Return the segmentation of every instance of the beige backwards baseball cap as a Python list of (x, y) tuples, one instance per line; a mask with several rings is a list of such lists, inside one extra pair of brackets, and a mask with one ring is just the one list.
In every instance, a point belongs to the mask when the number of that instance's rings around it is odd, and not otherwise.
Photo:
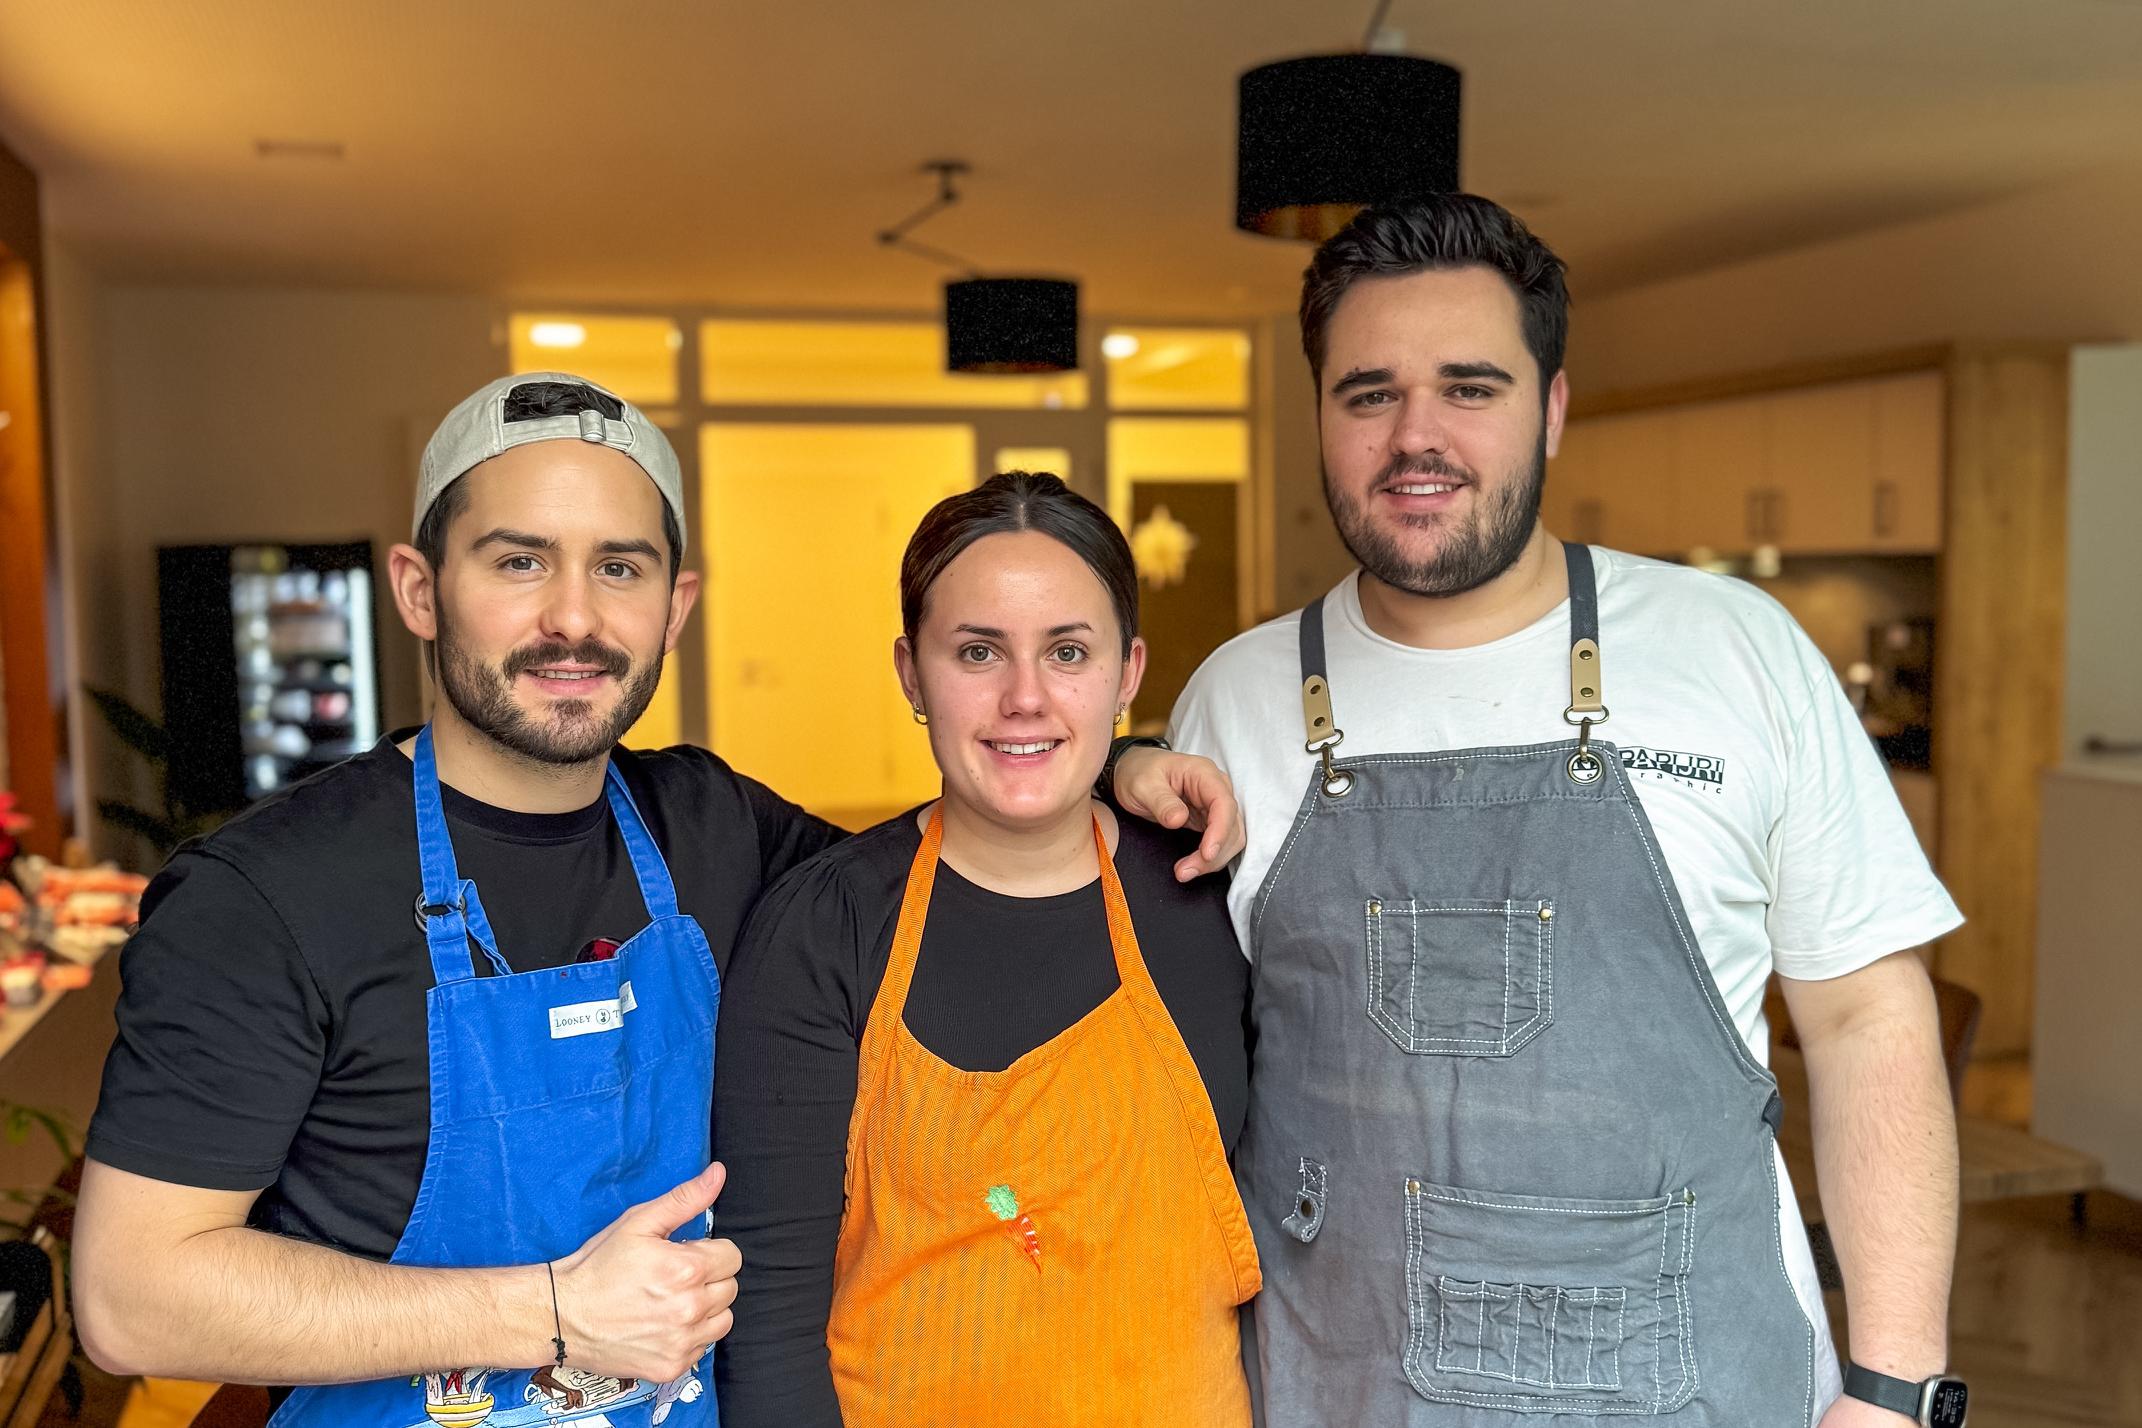
[(609, 446), (630, 458), (650, 476), (668, 507), (679, 531), (681, 556), (686, 524), (679, 461), (664, 434), (636, 407), (583, 377), (557, 372), (535, 372), (509, 376), (491, 382), (458, 404), (445, 418), (428, 441), (421, 460), (412, 525), (413, 535), (445, 487), (475, 466), (513, 447), (546, 440), (579, 440)]

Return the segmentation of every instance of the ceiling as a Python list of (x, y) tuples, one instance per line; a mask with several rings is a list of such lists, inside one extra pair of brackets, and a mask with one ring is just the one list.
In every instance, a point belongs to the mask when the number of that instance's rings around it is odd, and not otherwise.
[[(974, 163), (967, 202), (917, 234), (993, 270), (1081, 276), (1090, 310), (1121, 315), (1219, 317), (1289, 308), (1306, 249), (1232, 229), (1234, 77), (1255, 62), (1358, 45), (1370, 7), (1317, 0), (879, 0), (809, 6), (710, 0), (321, 0), (0, 0), (0, 134), (43, 175), (48, 226), (108, 272), (137, 277), (451, 289), (562, 303), (704, 303), (750, 309), (930, 309), (941, 272), (872, 238), (929, 197), (920, 161), (949, 154)], [(1459, 64), (1466, 79), (1466, 184), (1511, 204), (1571, 261), (1578, 298), (1973, 203), (2142, 156), (2142, 0), (1508, 0), (1466, 6), (1394, 0), (1386, 23), (1405, 32), (1409, 50)], [(262, 141), (340, 144), (343, 158), (262, 157)]]

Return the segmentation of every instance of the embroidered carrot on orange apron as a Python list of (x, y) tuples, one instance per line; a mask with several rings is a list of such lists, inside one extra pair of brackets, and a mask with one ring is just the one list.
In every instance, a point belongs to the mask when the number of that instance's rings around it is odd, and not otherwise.
[(999, 1072), (965, 1072), (932, 1055), (902, 1022), (942, 845), (942, 813), (934, 811), (910, 872), (891, 955), (861, 1043), (828, 1342), (843, 1418), (847, 1426), (1166, 1423), (1184, 1428), (1240, 1428), (1250, 1422), (1235, 1310), (1260, 1288), (1256, 1251), (1199, 1072), (1147, 971), (1098, 822), (1094, 829), (1119, 988), (1074, 1025)]

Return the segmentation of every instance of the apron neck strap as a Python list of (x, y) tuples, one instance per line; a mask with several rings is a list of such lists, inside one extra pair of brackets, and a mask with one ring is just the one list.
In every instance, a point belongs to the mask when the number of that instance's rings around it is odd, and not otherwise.
[(446, 820), (431, 727), (428, 723), (418, 734), (412, 758), (415, 816), (422, 886), (415, 908), (415, 918), (424, 931), (434, 970), (435, 983), (443, 984), (473, 977), (475, 969), (469, 946), (472, 941), (496, 974), (511, 975), (511, 970), (496, 949), (496, 940), (472, 882), (460, 877)]
[(943, 817), (941, 804), (933, 808), (907, 876), (893, 946), (865, 1029), (865, 1042), (889, 1043), (891, 1029), (902, 1015), (912, 979), (942, 847)]
[[(894, 942), (880, 987), (871, 1007), (865, 1033), (865, 1048), (884, 1045), (899, 1024), (913, 978), (944, 840), (942, 803), (933, 808), (906, 882)], [(1092, 825), (1112, 950), (1120, 983), (1139, 992), (1155, 989), (1137, 944), (1125, 896), (1097, 816)]]
[(445, 819), (432, 730), (427, 723), (417, 736), (412, 757), (416, 827), (424, 900), (430, 906), (456, 901), (461, 880)]
[(1320, 596), (1303, 610), (1299, 628), (1299, 654), (1301, 673), (1306, 744), (1310, 753), (1341, 742), (1344, 736), (1335, 723), (1328, 679), (1322, 609), (1325, 600)]
[(614, 757), (609, 762), (606, 780), (606, 792), (611, 809), (629, 856), (650, 921), (678, 915), (678, 905), (673, 882), (665, 862), (634, 801)]
[(1603, 702), (1600, 665), (1598, 603), (1593, 555), (1588, 545), (1569, 541), (1564, 547), (1569, 589), (1570, 621), (1570, 702), (1564, 718), (1573, 723), (1587, 720), (1595, 724), (1605, 722), (1609, 714)]
[[(1600, 667), (1598, 600), (1593, 555), (1588, 545), (1572, 542), (1563, 544), (1569, 586), (1571, 698), (1565, 716), (1572, 724), (1588, 719), (1592, 724), (1604, 723), (1609, 715), (1603, 700)], [(1298, 632), (1306, 750), (1329, 758), (1328, 750), (1343, 741), (1343, 733), (1336, 724), (1327, 667), (1323, 617), (1323, 596), (1304, 607)]]
[(1343, 741), (1343, 731), (1337, 726), (1327, 674), (1323, 619), (1323, 596), (1304, 608), (1299, 625), (1299, 640), (1305, 744), (1305, 751), (1319, 756), (1323, 791), (1330, 797), (1342, 797), (1353, 787), (1354, 775), (1334, 767), (1332, 749)]

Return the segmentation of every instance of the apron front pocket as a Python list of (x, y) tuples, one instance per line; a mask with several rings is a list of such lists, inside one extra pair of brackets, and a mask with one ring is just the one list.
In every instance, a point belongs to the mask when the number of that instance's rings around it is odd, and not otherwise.
[(1409, 1179), (1405, 1183), (1407, 1337), (1403, 1352), (1404, 1375), (1418, 1393), (1433, 1401), (1518, 1411), (1599, 1416), (1667, 1413), (1687, 1402), (1696, 1387), (1694, 1335), (1686, 1284), (1693, 1244), (1694, 1195), (1686, 1191), (1646, 1200), (1576, 1200), (1494, 1194)]
[(1369, 899), (1365, 906), (1366, 1009), (1370, 1020), (1402, 1051), (1411, 1054), (1504, 1057), (1513, 1054), (1552, 1023), (1553, 909), (1552, 901), (1436, 901)]

